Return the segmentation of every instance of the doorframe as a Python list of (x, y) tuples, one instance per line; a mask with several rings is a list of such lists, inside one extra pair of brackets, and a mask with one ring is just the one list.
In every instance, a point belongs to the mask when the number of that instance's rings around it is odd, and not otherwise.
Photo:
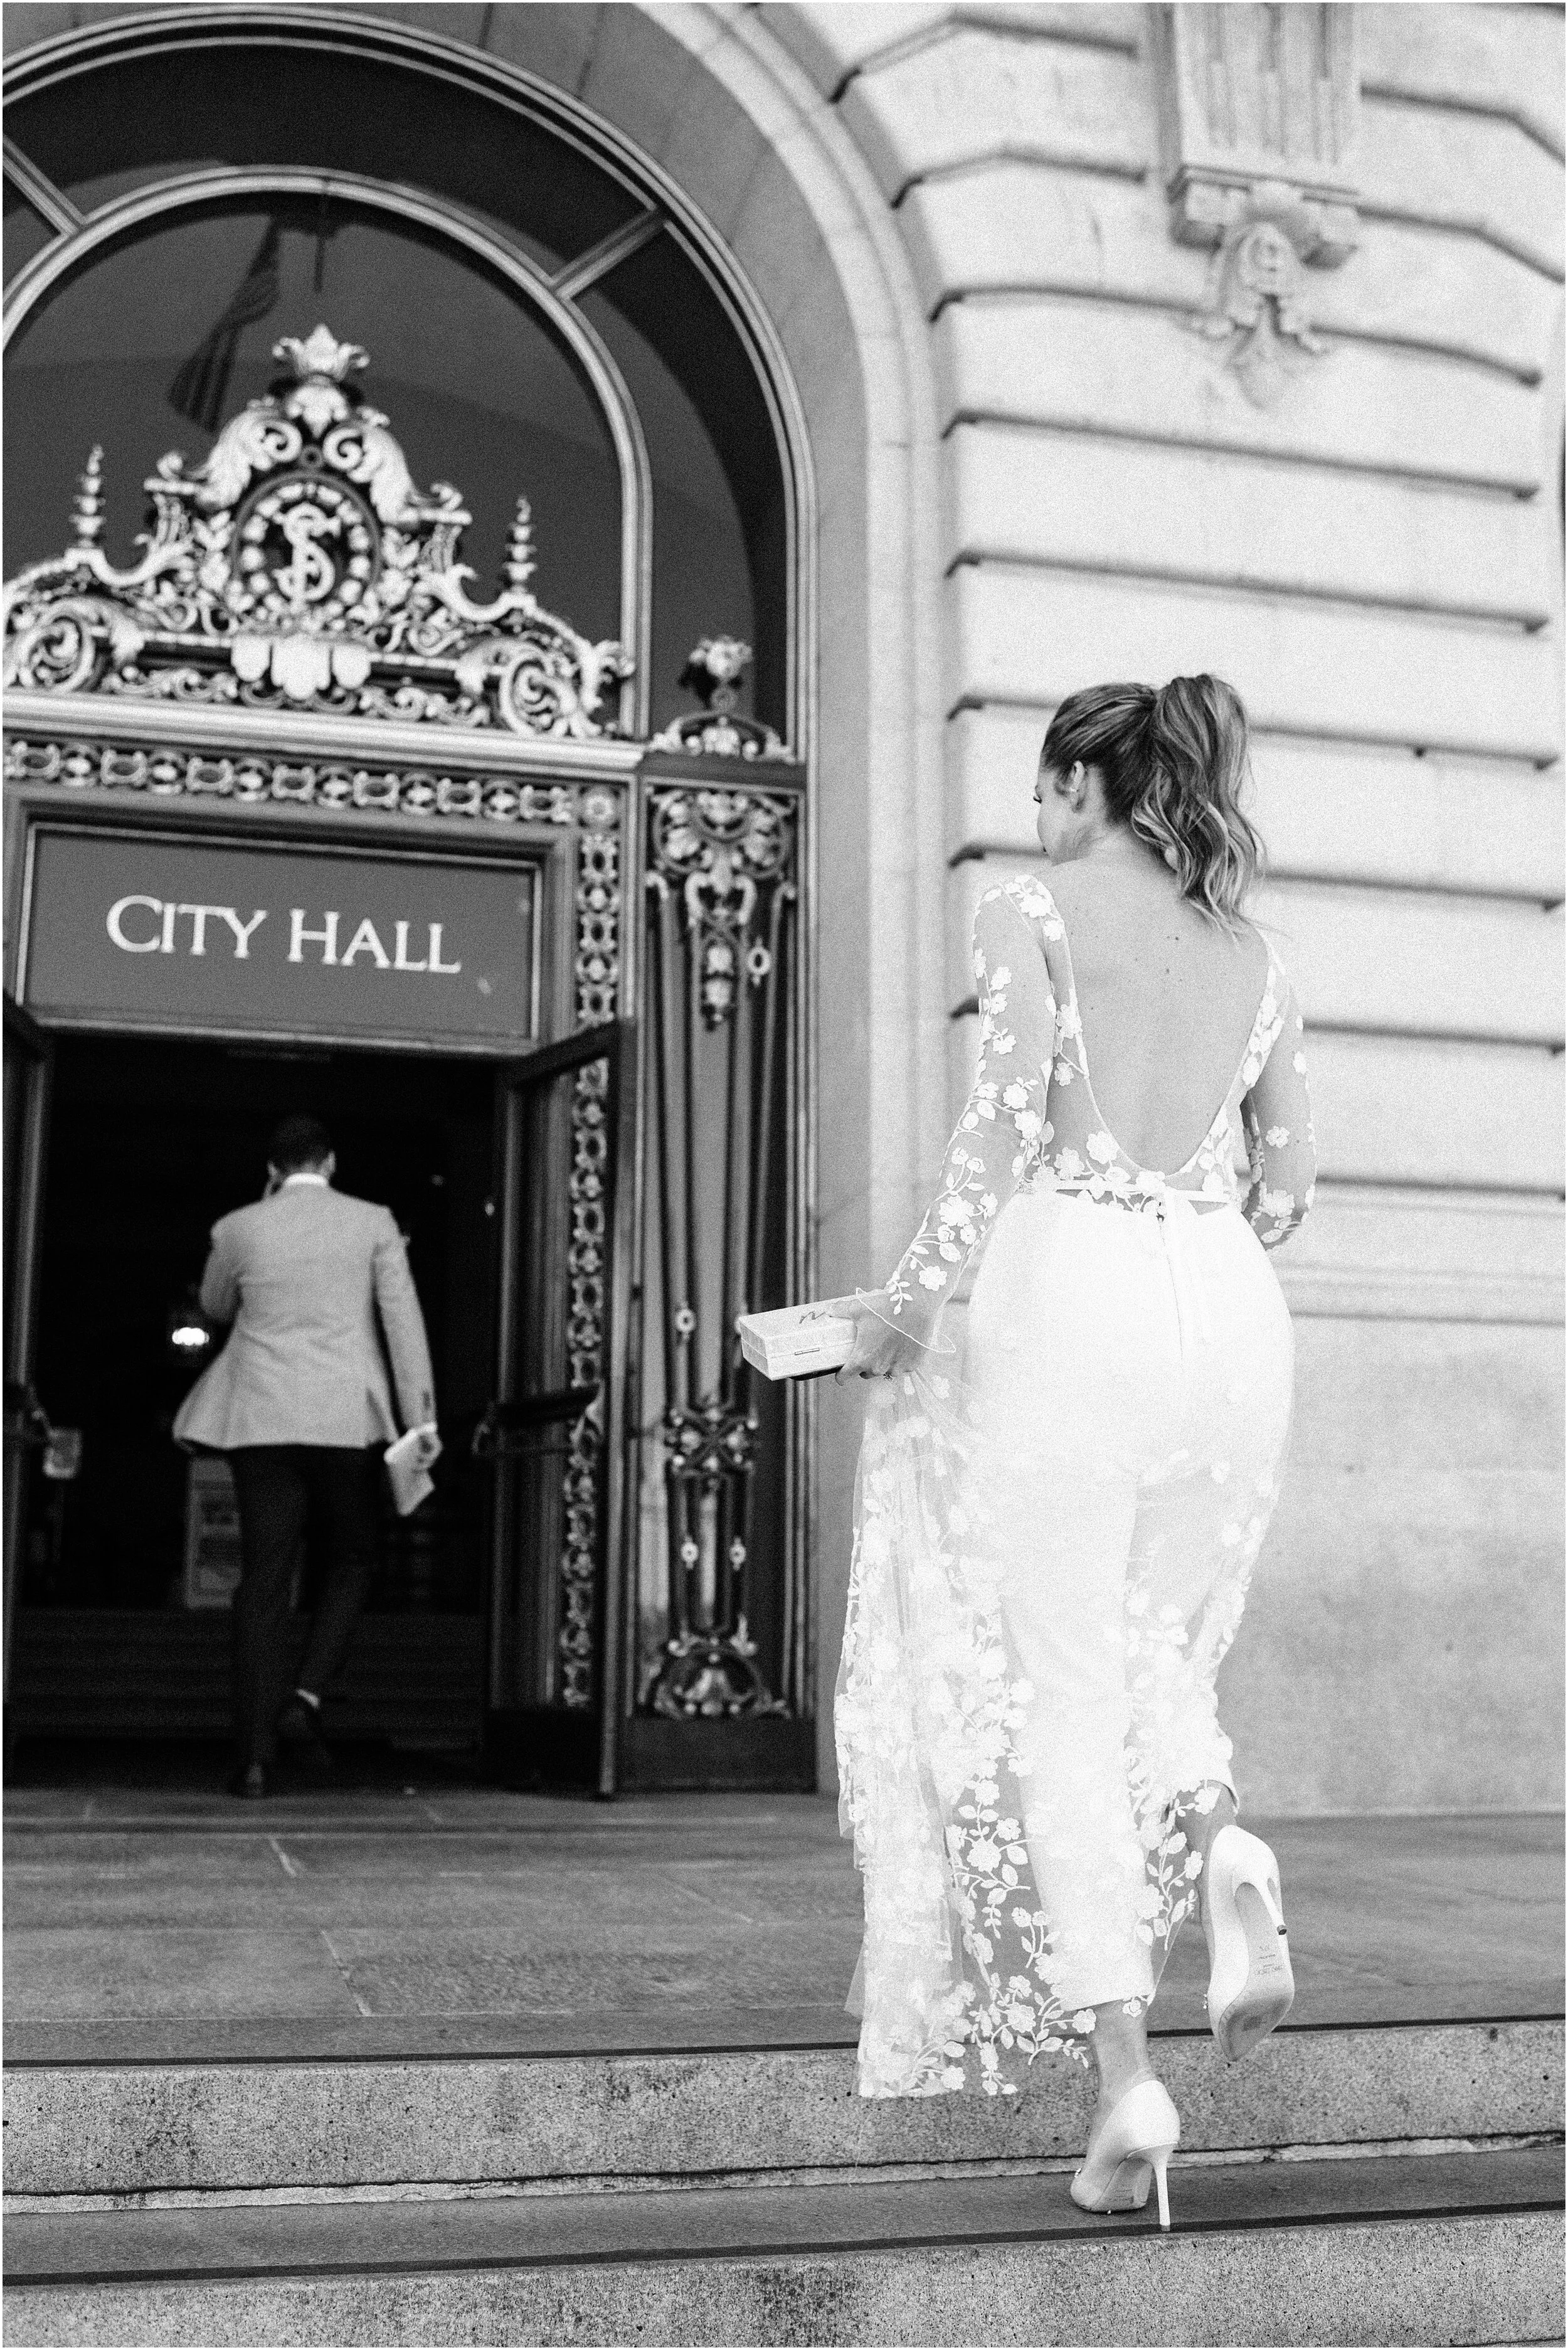
[[(509, 1779), (527, 1769), (528, 1733), (536, 1720), (547, 1719), (567, 1753), (566, 1783), (580, 1784), (587, 1774), (599, 1797), (612, 1797), (619, 1789), (627, 1696), (625, 1621), (636, 1560), (627, 1540), (630, 1459), (627, 1440), (627, 1400), (634, 1372), (628, 1349), (632, 1296), (632, 1221), (636, 1202), (638, 1030), (632, 1022), (618, 1020), (579, 1029), (496, 1068), (496, 1096), (514, 1094), (603, 1058), (607, 1062), (604, 1305), (597, 1450), (597, 1505), (604, 1517), (594, 1566), (594, 1697), (589, 1707), (497, 1707), (494, 1699), (494, 1643), (501, 1567), (494, 1555), (501, 1540), (493, 1522), (486, 1670), (486, 1744)], [(515, 1102), (508, 1098), (497, 1119), (494, 1139), (501, 1211), (497, 1234), (496, 1401), (513, 1402), (518, 1293), (527, 1250), (521, 1194), (527, 1172), (516, 1158)], [(571, 1734), (576, 1722), (591, 1723), (597, 1708), (597, 1721), (592, 1742)], [(573, 1749), (580, 1758), (576, 1771), (569, 1766)]]
[(5, 1447), (8, 1470), (4, 1498), (4, 1574), (3, 1680), (8, 1692), (14, 1625), (21, 1578), (21, 1549), (30, 1478), (25, 1399), (31, 1395), (40, 1267), (43, 1195), (47, 1159), (53, 1043), (49, 1033), (15, 1001), (8, 987), (4, 995), (4, 1033), (6, 1059), (25, 1055), (26, 1090), (19, 1125), (17, 1166), (5, 1168), (6, 1185), (15, 1184), (17, 1208), (16, 1230), (7, 1232), (5, 1312)]
[[(6, 1034), (39, 1037), (51, 1054), (54, 1035), (127, 1035), (168, 1043), (232, 1040), (263, 1046), (296, 1039), (191, 1023), (161, 1024), (113, 1018), (53, 1023), (12, 1000), (12, 987), (26, 979), (23, 953), (30, 845), (36, 828), (204, 840), (220, 847), (254, 846), (297, 855), (332, 848), (446, 864), (508, 862), (538, 875), (534, 1037), (470, 1042), (367, 1036), (322, 1039), (328, 1048), (419, 1058), (471, 1059), (498, 1070), (529, 1065), (536, 1054), (568, 1062), (584, 1056), (580, 1039), (607, 1024), (580, 1024), (584, 943), (582, 800), (591, 785), (614, 796), (598, 818), (614, 838), (622, 893), (631, 874), (638, 824), (635, 765), (641, 748), (610, 742), (605, 751), (526, 761), (533, 775), (516, 780), (518, 745), (504, 745), (512, 756), (491, 762), (491, 744), (462, 743), (463, 766), (483, 781), (532, 784), (548, 802), (567, 775), (584, 790), (559, 801), (563, 813), (487, 823), (472, 816), (389, 814), (372, 807), (326, 807), (269, 800), (256, 806), (222, 797), (103, 787), (63, 788), (59, 780), (11, 780), (5, 786)], [(596, 1611), (613, 1618), (614, 1635), (597, 1626), (601, 1655), (614, 1662), (620, 1648), (624, 1447), (619, 1419), (606, 1432), (601, 1505), (605, 1520), (596, 1570)], [(72, 752), (111, 755), (129, 733), (123, 711), (91, 711), (93, 743), (83, 744), (85, 712), (67, 714), (47, 696), (50, 736)], [(613, 1032), (625, 1055), (636, 1059), (629, 1018), (637, 972), (636, 941), (623, 927), (612, 961)], [(29, 1309), (36, 1312), (47, 1136), (38, 1135), (36, 1190), (25, 1259)], [(614, 1792), (616, 1707), (602, 1709), (591, 1767), (603, 1793)], [(350, 733), (361, 759), (369, 747), (386, 757), (385, 729), (316, 727), (314, 736)], [(20, 1576), (19, 1545), (6, 1548), (5, 1666)], [(199, 757), (229, 756), (228, 729), (208, 721)], [(7, 1531), (20, 1522), (27, 1486), (25, 1472), (7, 1494)], [(620, 1169), (628, 1171), (636, 1143), (620, 1116), (616, 1138)], [(594, 1721), (586, 1708), (560, 1710), (563, 1736)], [(623, 1241), (611, 1274), (625, 1287), (627, 1251)], [(21, 737), (11, 696), (6, 733)]]

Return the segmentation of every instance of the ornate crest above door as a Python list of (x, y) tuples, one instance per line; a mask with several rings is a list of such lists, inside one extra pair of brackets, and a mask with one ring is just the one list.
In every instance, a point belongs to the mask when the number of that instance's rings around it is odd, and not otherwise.
[(489, 604), (472, 601), (460, 542), (472, 516), (450, 484), (419, 491), (387, 417), (367, 403), (354, 380), (369, 356), (322, 327), (274, 346), (287, 377), (227, 422), (203, 465), (188, 472), (181, 453), (166, 454), (145, 484), (154, 510), (140, 561), (118, 569), (104, 554), (101, 452), (93, 450), (75, 504), (75, 543), (61, 556), (27, 568), (5, 589), (5, 685), (212, 705), (327, 711), (561, 741), (613, 735), (616, 689), (631, 672), (631, 659), (617, 640), (591, 642), (539, 604), (528, 587), (534, 566), (528, 501), (520, 497), (508, 541), (503, 592)]

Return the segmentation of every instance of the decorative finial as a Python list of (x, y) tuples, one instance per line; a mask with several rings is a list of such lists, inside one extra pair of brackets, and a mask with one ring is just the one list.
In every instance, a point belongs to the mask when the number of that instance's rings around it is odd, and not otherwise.
[(680, 689), (695, 693), (704, 708), (722, 714), (734, 711), (739, 700), (739, 682), (753, 657), (753, 648), (739, 639), (722, 637), (700, 641), (690, 655), (679, 681)]
[(524, 594), (535, 567), (533, 545), (530, 504), (526, 496), (519, 496), (514, 519), (509, 531), (504, 573), (511, 589), (515, 594)]
[(77, 545), (85, 549), (91, 548), (101, 535), (103, 527), (103, 452), (101, 445), (95, 445), (91, 450), (73, 503), (74, 531)]
[(325, 324), (318, 324), (307, 338), (283, 337), (273, 348), (274, 358), (289, 362), (298, 380), (328, 380), (341, 385), (348, 376), (367, 367), (369, 355), (359, 345), (339, 342)]

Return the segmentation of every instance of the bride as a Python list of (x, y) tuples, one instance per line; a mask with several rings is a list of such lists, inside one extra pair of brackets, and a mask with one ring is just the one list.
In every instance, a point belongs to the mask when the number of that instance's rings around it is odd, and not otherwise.
[[(1227, 2056), (1241, 2056), (1285, 2015), (1293, 1988), (1273, 1853), (1242, 1828), (1214, 1687), (1277, 1496), (1293, 1393), (1293, 1331), (1267, 1256), (1306, 1215), (1315, 1170), (1299, 1011), (1272, 948), (1242, 912), (1262, 847), (1239, 805), (1249, 758), (1244, 709), (1225, 682), (1203, 676), (1078, 691), (1058, 707), (1044, 743), (1034, 795), (1048, 877), (988, 889), (974, 922), (981, 1062), (930, 1211), (886, 1288), (860, 1295), (854, 1349), (840, 1376), (874, 1379), (861, 1456), (849, 1607), (836, 1704), (842, 1817), (865, 1877), (858, 2085), (866, 2096), (1015, 2091), (1022, 2070), (1044, 2050), (1094, 2057), (1100, 2099), (1073, 2198), (1092, 2211), (1143, 2208), (1155, 2177), (1162, 2226), (1179, 2116), (1150, 2066), (1144, 2016), (1181, 1921), (1196, 1909), (1210, 1946), (1210, 2022)], [(961, 1382), (941, 1314), (974, 1259)], [(1241, 1197), (1228, 1102), (1239, 1092), (1251, 1180)]]

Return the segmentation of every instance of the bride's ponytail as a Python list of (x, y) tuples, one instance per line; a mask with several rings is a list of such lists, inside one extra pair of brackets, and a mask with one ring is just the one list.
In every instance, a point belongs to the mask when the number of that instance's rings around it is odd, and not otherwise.
[(1175, 872), (1181, 892), (1208, 920), (1232, 928), (1262, 863), (1262, 842), (1239, 804), (1249, 775), (1247, 719), (1241, 699), (1224, 681), (1203, 674), (1172, 680), (1158, 692), (1142, 685), (1116, 684), (1088, 689), (1064, 699), (1053, 718), (1041, 755), (1046, 767), (1064, 775), (1079, 760), (1101, 771), (1108, 813), (1160, 855)]

